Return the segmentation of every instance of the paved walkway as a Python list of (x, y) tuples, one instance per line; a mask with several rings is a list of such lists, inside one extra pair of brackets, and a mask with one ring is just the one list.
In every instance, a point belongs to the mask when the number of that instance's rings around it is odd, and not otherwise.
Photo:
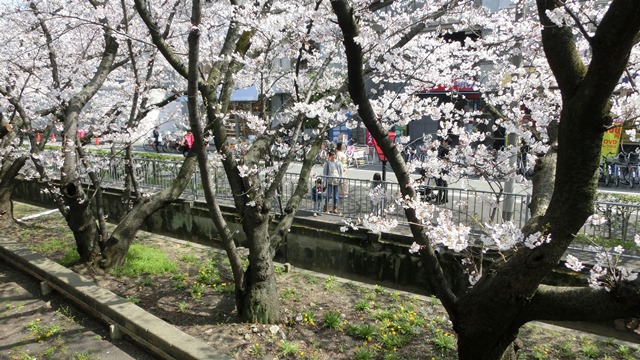
[(107, 327), (81, 312), (55, 292), (41, 297), (39, 283), (33, 278), (0, 262), (0, 359), (39, 359), (43, 358), (64, 359), (125, 360), (129, 359), (150, 360), (155, 358), (124, 340), (108, 340)]

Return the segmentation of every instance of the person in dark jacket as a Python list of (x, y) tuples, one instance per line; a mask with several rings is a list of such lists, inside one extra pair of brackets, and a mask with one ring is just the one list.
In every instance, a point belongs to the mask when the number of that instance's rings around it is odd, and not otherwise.
[(313, 202), (313, 212), (314, 210), (313, 216), (318, 216), (318, 214), (321, 210), (322, 203), (323, 197), (324, 186), (323, 185), (323, 181), (321, 178), (317, 178), (315, 182), (315, 186), (311, 189), (311, 194)]
[[(440, 170), (440, 177), (436, 178), (436, 184), (439, 188), (438, 195), (437, 204), (443, 204), (448, 202), (448, 191), (447, 189), (448, 185), (447, 181), (442, 176), (447, 174), (448, 170), (444, 168)], [(448, 155), (450, 151), (451, 139), (447, 138), (442, 140), (438, 149), (437, 154), (438, 158), (442, 160), (446, 160)]]

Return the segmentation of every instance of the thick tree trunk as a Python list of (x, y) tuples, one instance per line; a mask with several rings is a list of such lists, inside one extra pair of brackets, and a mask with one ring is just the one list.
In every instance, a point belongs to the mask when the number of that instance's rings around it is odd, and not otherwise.
[(13, 215), (13, 206), (11, 198), (16, 176), (25, 163), (27, 158), (26, 156), (23, 156), (9, 163), (7, 159), (4, 160), (0, 178), (0, 229), (12, 226), (15, 222)]
[(273, 263), (273, 252), (271, 251), (269, 231), (269, 223), (251, 215), (251, 219), (247, 219), (243, 222), (249, 245), (249, 267), (245, 273), (244, 288), (236, 290), (238, 312), (242, 321), (257, 323), (276, 323), (281, 321), (280, 305), (278, 299), (277, 288)]
[(465, 299), (465, 307), (461, 307), (459, 316), (453, 325), (458, 337), (458, 355), (461, 360), (469, 359), (480, 360), (501, 360), (517, 337), (520, 324), (513, 324), (510, 316), (502, 316), (501, 302), (494, 301), (494, 293), (475, 294), (475, 300)]
[(90, 202), (79, 183), (72, 182), (63, 184), (62, 189), (65, 205), (67, 205), (69, 210), (66, 217), (66, 221), (70, 229), (74, 234), (77, 250), (80, 256), (80, 263), (93, 263), (99, 254), (98, 240), (100, 235), (94, 214), (91, 209)]

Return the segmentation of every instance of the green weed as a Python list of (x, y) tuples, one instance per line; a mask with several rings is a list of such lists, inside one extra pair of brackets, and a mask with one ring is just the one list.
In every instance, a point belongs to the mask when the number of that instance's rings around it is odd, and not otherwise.
[(284, 300), (289, 300), (300, 301), (301, 297), (300, 296), (297, 292), (295, 288), (290, 287), (290, 288), (285, 289), (280, 292), (280, 298)]
[(297, 355), (299, 351), (299, 347), (298, 344), (295, 344), (291, 342), (284, 340), (280, 342), (278, 346), (280, 354), (285, 357)]
[(192, 297), (197, 300), (200, 299), (203, 294), (204, 290), (204, 286), (203, 284), (198, 282), (194, 282), (191, 287), (191, 288), (190, 292)]
[(362, 324), (356, 325), (348, 324), (345, 328), (345, 332), (350, 336), (354, 338), (364, 340), (371, 341), (374, 336), (376, 335), (377, 331), (374, 327), (368, 324)]
[(181, 312), (186, 312), (187, 309), (188, 311), (189, 305), (187, 302), (183, 301), (177, 303), (178, 310)]
[(545, 360), (549, 359), (549, 351), (545, 346), (535, 345), (531, 351), (531, 355), (534, 359), (539, 360)]
[(314, 285), (318, 283), (318, 278), (314, 276), (309, 274), (305, 274), (304, 277), (306, 281), (309, 285)]
[(56, 311), (56, 313), (66, 318), (70, 321), (75, 323), (76, 321), (75, 317), (74, 316), (70, 307), (62, 305)]
[(27, 328), (31, 332), (33, 337), (38, 341), (42, 341), (46, 340), (59, 333), (61, 329), (58, 325), (54, 324), (48, 326), (42, 325), (39, 318), (28, 323)]
[(340, 327), (341, 319), (340, 312), (331, 310), (327, 312), (326, 312), (323, 317), (323, 327), (335, 330), (338, 330)]
[(360, 348), (355, 351), (354, 358), (354, 360), (370, 360), (375, 358), (376, 354), (374, 351), (368, 348)]
[(249, 348), (249, 354), (255, 357), (261, 357), (265, 355), (265, 349), (258, 343), (256, 343)]
[(235, 291), (235, 286), (233, 283), (229, 282), (224, 282), (217, 284), (213, 284), (212, 287), (214, 291), (223, 294), (233, 294)]
[(72, 357), (71, 360), (99, 360), (99, 358), (94, 356), (89, 353), (91, 352), (75, 352)]
[(34, 250), (34, 251), (46, 254), (50, 254), (56, 252), (63, 252), (70, 248), (73, 248), (73, 244), (61, 239), (51, 239), (45, 241), (41, 243), (30, 246), (30, 249)]
[(357, 301), (354, 306), (355, 310), (363, 312), (371, 310), (370, 309), (370, 303), (368, 300), (364, 299)]
[(568, 341), (563, 341), (560, 345), (558, 349), (559, 354), (563, 357), (566, 358), (575, 358), (575, 354), (572, 347), (572, 343)]
[(126, 262), (121, 268), (112, 270), (112, 274), (116, 276), (126, 276), (130, 277), (139, 276), (143, 274), (157, 275), (175, 272), (177, 271), (177, 266), (175, 262), (169, 260), (166, 253), (158, 248), (146, 245), (138, 244), (132, 244), (126, 256)]
[(580, 348), (580, 353), (586, 357), (587, 358), (591, 359), (595, 359), (600, 357), (600, 351), (599, 351), (597, 346), (590, 342), (583, 344)]
[(145, 276), (141, 282), (140, 285), (141, 287), (145, 287), (154, 286), (155, 284), (155, 282), (153, 278), (149, 276)]
[(323, 287), (325, 291), (330, 291), (334, 289), (337, 283), (336, 277), (335, 276), (331, 276), (324, 280)]
[(316, 322), (315, 316), (316, 317), (315, 313), (311, 310), (305, 310), (302, 315), (302, 319), (303, 323), (310, 324), (308, 325), (314, 326)]

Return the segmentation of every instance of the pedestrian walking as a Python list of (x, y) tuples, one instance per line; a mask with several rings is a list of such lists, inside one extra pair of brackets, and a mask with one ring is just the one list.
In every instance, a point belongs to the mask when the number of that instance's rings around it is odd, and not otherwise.
[(160, 127), (156, 126), (153, 131), (153, 135), (155, 148), (157, 153), (161, 152), (159, 151), (160, 139), (160, 133), (159, 128)]

